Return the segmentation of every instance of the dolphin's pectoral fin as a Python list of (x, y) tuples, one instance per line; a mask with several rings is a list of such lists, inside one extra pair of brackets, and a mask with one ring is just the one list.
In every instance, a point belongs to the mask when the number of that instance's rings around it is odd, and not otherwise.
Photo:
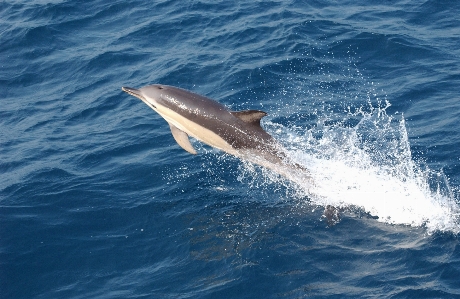
[(171, 131), (173, 136), (176, 141), (183, 149), (192, 154), (197, 154), (196, 150), (194, 149), (189, 140), (189, 136), (186, 133), (179, 129), (175, 126), (173, 124), (169, 123)]
[(247, 123), (249, 123), (255, 125), (260, 126), (260, 122), (261, 118), (267, 115), (267, 113), (262, 111), (256, 110), (245, 110), (243, 111), (237, 111), (231, 112), (232, 115), (238, 118)]

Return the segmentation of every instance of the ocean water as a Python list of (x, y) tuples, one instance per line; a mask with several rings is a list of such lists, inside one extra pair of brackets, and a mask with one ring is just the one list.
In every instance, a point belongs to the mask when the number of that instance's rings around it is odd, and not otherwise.
[[(397, 298), (460, 298), (460, 22), (460, 1), (171, 1), (99, 1), (83, 2), (57, 1), (2, 1), (0, 9), (0, 298), (345, 298), (368, 297)], [(315, 183), (311, 186), (290, 182), (267, 170), (232, 157), (193, 140), (198, 156), (190, 155), (176, 144), (165, 121), (145, 104), (121, 91), (122, 86), (140, 87), (155, 83), (174, 85), (213, 98), (233, 110), (256, 109), (268, 112), (261, 125), (289, 150), (290, 157), (310, 170)]]

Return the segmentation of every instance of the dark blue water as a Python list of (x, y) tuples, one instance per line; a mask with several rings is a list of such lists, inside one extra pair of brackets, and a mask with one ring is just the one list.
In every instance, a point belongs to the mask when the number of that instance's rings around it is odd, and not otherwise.
[[(460, 180), (460, 1), (391, 1), (385, 2), (359, 1), (265, 1), (257, 2), (168, 1), (153, 3), (142, 1), (3, 1), (0, 5), (0, 298), (324, 298), (378, 297), (391, 298), (460, 298), (459, 192)], [(176, 144), (165, 121), (142, 102), (120, 91), (122, 86), (140, 87), (154, 83), (175, 85), (210, 97), (234, 110), (257, 109), (268, 112), (261, 125), (287, 148), (294, 159), (310, 169), (316, 184), (311, 188), (289, 182), (266, 170), (224, 154), (197, 141), (192, 142), (199, 155), (190, 155)], [(328, 222), (323, 213), (327, 205), (338, 207), (340, 217)]]

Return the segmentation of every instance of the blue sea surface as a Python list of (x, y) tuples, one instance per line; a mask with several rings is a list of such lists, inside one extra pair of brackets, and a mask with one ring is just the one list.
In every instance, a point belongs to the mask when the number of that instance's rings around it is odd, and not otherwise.
[[(460, 1), (171, 1), (36, 1), (0, 1), (0, 298), (460, 298)], [(289, 181), (269, 171), (192, 140), (199, 155), (190, 155), (175, 142), (165, 120), (139, 100), (121, 91), (123, 85), (137, 88), (155, 83), (177, 86), (210, 97), (234, 110), (258, 109), (268, 113), (261, 125), (287, 149), (291, 157), (310, 171), (315, 184), (307, 186)], [(338, 214), (332, 218), (326, 216), (333, 208)]]

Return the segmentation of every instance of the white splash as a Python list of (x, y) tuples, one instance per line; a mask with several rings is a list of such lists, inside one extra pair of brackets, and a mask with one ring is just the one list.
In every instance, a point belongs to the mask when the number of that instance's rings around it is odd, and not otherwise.
[(425, 226), (429, 232), (444, 231), (460, 232), (459, 216), (460, 209), (446, 178), (441, 171), (435, 172), (429, 169), (423, 169), (413, 160), (403, 117), (396, 119), (387, 115), (385, 109), (389, 106), (388, 102), (386, 107), (373, 109), (367, 112), (360, 110), (353, 114), (349, 113), (347, 117), (361, 117), (359, 122), (356, 126), (345, 125), (346, 120), (327, 127), (321, 122), (301, 135), (281, 125), (270, 122), (266, 124), (267, 130), (288, 147), (293, 159), (310, 170), (314, 181), (314, 186), (306, 185), (309, 200), (314, 204), (327, 205), (348, 209), (360, 208), (386, 223), (416, 226)]

